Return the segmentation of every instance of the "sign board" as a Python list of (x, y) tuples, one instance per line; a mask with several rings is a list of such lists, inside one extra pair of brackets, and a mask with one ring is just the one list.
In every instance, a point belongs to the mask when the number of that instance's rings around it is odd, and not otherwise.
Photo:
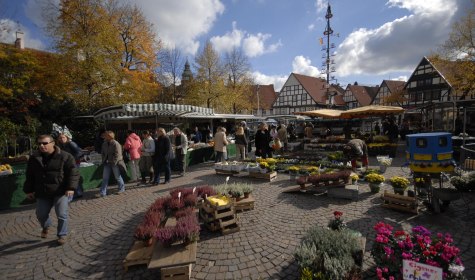
[(438, 267), (431, 266), (426, 264), (419, 263), (411, 260), (403, 260), (403, 279), (406, 280), (442, 280), (442, 269)]

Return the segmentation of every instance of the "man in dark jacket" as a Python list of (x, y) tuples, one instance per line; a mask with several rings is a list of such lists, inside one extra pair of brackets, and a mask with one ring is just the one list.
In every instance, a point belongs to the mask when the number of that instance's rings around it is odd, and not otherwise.
[(52, 223), (49, 214), (52, 207), (54, 206), (58, 222), (57, 232), (58, 242), (62, 246), (66, 241), (66, 237), (68, 233), (68, 203), (72, 198), (79, 181), (79, 173), (73, 156), (56, 146), (52, 136), (48, 135), (40, 135), (37, 139), (38, 151), (33, 154), (28, 161), (26, 172), (26, 179), (23, 189), (29, 199), (36, 198), (37, 202), (36, 211), (37, 218), (42, 227), (41, 237), (46, 238), (48, 234), (48, 230)]
[(173, 156), (170, 140), (166, 133), (164, 128), (157, 128), (157, 134), (158, 138), (156, 139), (155, 146), (154, 167), (155, 177), (153, 183), (155, 185), (159, 184), (160, 180), (160, 175), (163, 170), (165, 176), (163, 184), (167, 184), (170, 183), (171, 175), (171, 171), (170, 162)]

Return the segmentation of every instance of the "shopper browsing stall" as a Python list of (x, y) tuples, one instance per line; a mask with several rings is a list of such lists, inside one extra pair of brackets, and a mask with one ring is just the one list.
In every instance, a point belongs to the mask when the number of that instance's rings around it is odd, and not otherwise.
[(356, 162), (357, 160), (361, 160), (363, 165), (367, 170), (368, 166), (368, 149), (366, 144), (363, 140), (359, 139), (353, 139), (348, 142), (348, 143), (344, 145), (343, 150), (344, 155), (351, 161), (351, 164), (353, 171), (356, 171)]

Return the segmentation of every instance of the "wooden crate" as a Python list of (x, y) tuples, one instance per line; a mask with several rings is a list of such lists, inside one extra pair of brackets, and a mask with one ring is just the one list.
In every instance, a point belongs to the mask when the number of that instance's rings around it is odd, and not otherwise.
[(223, 235), (230, 234), (236, 232), (238, 232), (240, 229), (239, 225), (237, 223), (233, 223), (223, 228), (221, 228), (221, 231)]
[(416, 198), (414, 197), (410, 197), (402, 195), (394, 194), (390, 193), (386, 190), (385, 190), (383, 196), (382, 194), (382, 198), (384, 202), (383, 207), (389, 208), (417, 214), (418, 212), (418, 203)]
[(255, 209), (254, 208), (255, 199), (250, 195), (248, 198), (245, 198), (239, 201), (236, 201), (234, 204), (235, 211), (243, 211)]
[(142, 265), (143, 264), (148, 265), (152, 256), (154, 248), (156, 242), (154, 238), (152, 245), (153, 246), (146, 247), (142, 241), (135, 241), (132, 247), (127, 255), (123, 261), (123, 265), (126, 272), (130, 266), (138, 265)]
[(192, 263), (187, 265), (179, 266), (167, 267), (161, 268), (160, 272), (161, 276), (161, 280), (186, 280), (190, 279), (192, 267)]
[(249, 176), (253, 178), (263, 179), (271, 181), (275, 180), (277, 177), (277, 172), (275, 171), (267, 173), (263, 173), (249, 172)]

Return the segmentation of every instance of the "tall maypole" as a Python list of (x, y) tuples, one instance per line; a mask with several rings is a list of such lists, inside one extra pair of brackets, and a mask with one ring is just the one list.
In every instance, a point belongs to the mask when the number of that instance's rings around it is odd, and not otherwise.
[[(331, 9), (329, 1), (328, 4), (327, 11), (325, 17), (327, 21), (326, 29), (323, 33), (326, 38), (326, 46), (322, 46), (322, 51), (327, 52), (321, 57), (325, 59), (321, 67), (326, 68), (320, 72), (323, 74), (326, 74), (326, 91), (327, 101), (328, 107), (332, 107), (334, 103), (333, 100), (334, 94), (330, 92), (330, 81), (335, 78), (330, 79), (330, 73), (335, 72), (334, 62), (331, 58), (335, 55), (331, 53), (331, 49), (335, 48), (334, 43), (330, 43), (330, 37), (334, 33), (330, 25), (330, 20), (333, 16)], [(320, 41), (321, 44), (323, 44), (323, 37)]]

